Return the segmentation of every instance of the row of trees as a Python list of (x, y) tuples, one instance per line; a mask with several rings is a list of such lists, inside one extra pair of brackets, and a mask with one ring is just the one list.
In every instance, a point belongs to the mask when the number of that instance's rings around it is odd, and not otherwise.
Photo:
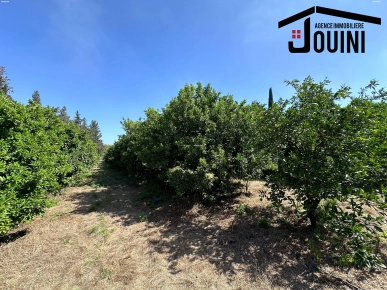
[[(98, 122), (94, 120), (91, 121), (90, 125), (88, 125), (86, 118), (82, 118), (78, 110), (77, 110), (74, 117), (72, 121), (83, 130), (87, 132), (90, 136), (90, 137), (97, 146), (98, 154), (101, 158), (103, 156), (104, 148), (102, 137)], [(71, 120), (70, 116), (68, 115), (66, 106), (63, 106), (60, 110), (59, 107), (54, 108), (54, 112), (56, 112), (57, 116), (64, 122), (68, 124)], [(42, 106), (40, 94), (36, 89), (32, 96), (32, 101)]]
[(36, 215), (42, 213), (49, 204), (48, 194), (52, 192), (57, 192), (61, 187), (75, 184), (81, 180), (83, 175), (93, 167), (98, 160), (98, 152), (96, 142), (91, 138), (91, 134), (72, 121), (64, 122), (58, 116), (58, 109), (48, 106), (42, 107), (39, 92), (35, 91), (32, 99), (25, 105), (14, 101), (10, 95), (11, 89), (8, 78), (3, 67), (0, 72), (0, 204), (0, 235), (4, 234), (22, 222), (31, 219)]
[[(102, 140), (102, 135), (97, 121), (93, 120), (88, 126), (86, 118), (81, 118), (80, 114), (77, 109), (73, 120), (75, 124), (88, 133), (93, 141), (97, 147), (99, 156), (102, 157), (104, 150), (104, 146)], [(0, 66), (0, 89), (8, 99), (13, 101), (12, 95), (9, 95), (13, 92), (13, 88), (10, 85), (10, 80), (6, 73), (5, 67)], [(64, 122), (68, 124), (70, 123), (71, 119), (67, 112), (67, 108), (64, 106), (61, 108), (57, 107), (53, 108), (54, 111), (59, 118)], [(40, 94), (38, 90), (35, 90), (32, 95), (32, 101), (38, 105), (42, 106), (42, 102)]]
[[(90, 137), (96, 145), (97, 146), (98, 154), (101, 158), (103, 156), (104, 150), (104, 145), (102, 139), (102, 135), (97, 121), (93, 120), (91, 122), (88, 126), (86, 118), (81, 118), (81, 116), (78, 110), (77, 110), (74, 117), (73, 122), (84, 131), (88, 133)], [(70, 117), (67, 113), (67, 109), (64, 105), (60, 110), (57, 110), (57, 114), (58, 116), (63, 122), (68, 123), (70, 122)]]
[[(360, 266), (381, 266), (382, 262), (375, 251), (383, 233), (381, 226), (384, 221), (387, 195), (387, 107), (385, 101), (386, 93), (383, 89), (376, 91), (377, 84), (374, 80), (356, 97), (351, 95), (350, 88), (344, 86), (335, 92), (327, 88), (328, 80), (317, 83), (309, 76), (301, 83), (297, 80), (286, 82), (297, 91), (294, 96), (285, 101), (274, 102), (271, 89), (269, 95), (269, 107), (255, 102), (248, 104), (244, 101), (238, 104), (230, 95), (222, 96), (209, 85), (186, 85), (172, 101), (161, 110), (149, 109), (145, 111), (147, 119), (138, 121), (126, 120), (121, 121), (126, 133), (106, 152), (105, 159), (107, 163), (125, 170), (133, 181), (148, 183), (155, 181), (176, 196), (199, 194), (206, 200), (215, 201), (218, 196), (234, 189), (235, 180), (247, 182), (254, 179), (265, 178), (270, 191), (266, 196), (279, 210), (287, 200), (299, 215), (308, 219), (316, 234), (316, 245), (327, 239), (331, 241), (332, 251)], [(344, 99), (349, 99), (349, 104), (345, 106), (339, 104)], [(371, 89), (371, 97), (366, 93)]]

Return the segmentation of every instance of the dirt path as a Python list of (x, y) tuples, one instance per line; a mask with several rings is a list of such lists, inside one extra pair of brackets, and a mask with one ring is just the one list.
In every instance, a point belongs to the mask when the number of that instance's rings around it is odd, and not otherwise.
[[(14, 241), (0, 245), (0, 289), (193, 289), (351, 289), (344, 284), (315, 270), (315, 261), (308, 248), (307, 241), (310, 235), (306, 229), (300, 228), (296, 231), (288, 225), (284, 219), (280, 222), (258, 198), (258, 190), (264, 187), (257, 181), (250, 186), (251, 196), (241, 196), (234, 200), (227, 201), (221, 206), (210, 208), (195, 204), (170, 204), (152, 199), (141, 199), (142, 187), (125, 185), (125, 176), (109, 169), (102, 167), (95, 170), (85, 186), (68, 188), (59, 200), (57, 205), (47, 210), (45, 215), (16, 229)], [(326, 265), (325, 269), (349, 281), (363, 289), (387, 289), (387, 276), (385, 272), (366, 272), (350, 269), (336, 268)]]

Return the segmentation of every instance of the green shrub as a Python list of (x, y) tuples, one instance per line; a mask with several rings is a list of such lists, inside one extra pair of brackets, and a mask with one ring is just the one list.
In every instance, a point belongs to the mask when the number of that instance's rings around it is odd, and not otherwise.
[(0, 92), (0, 217), (0, 235), (5, 233), (23, 221), (31, 220), (34, 216), (43, 212), (50, 203), (47, 197), (47, 193), (56, 192), (62, 187), (79, 181), (82, 175), (88, 171), (97, 162), (97, 154), (96, 147), (84, 131), (83, 133), (74, 123), (67, 124), (63, 122), (56, 116), (53, 108), (41, 106), (31, 101), (26, 105), (11, 101)]
[(181, 197), (186, 193), (193, 192), (200, 193), (207, 192), (211, 191), (212, 182), (212, 178), (208, 177), (203, 171), (195, 170), (196, 171), (190, 170), (184, 170), (179, 167), (174, 167), (176, 168), (169, 169), (167, 175), (168, 181), (170, 185), (175, 189), (177, 195)]
[(235, 179), (248, 181), (260, 177), (261, 169), (266, 167), (270, 159), (264, 152), (263, 148), (257, 145), (255, 138), (256, 132), (260, 128), (264, 107), (255, 103), (247, 106), (245, 102), (238, 103), (234, 101), (231, 95), (222, 96), (209, 85), (203, 87), (199, 82), (196, 87), (187, 84), (161, 111), (150, 108), (145, 111), (146, 119), (137, 121), (124, 120), (122, 124), (126, 132), (107, 152), (104, 160), (109, 164), (127, 171), (129, 176), (132, 180), (140, 183), (156, 182), (163, 186), (167, 186), (173, 189), (176, 196), (192, 193), (201, 193), (204, 199), (214, 201), (218, 192), (232, 191)]
[[(267, 185), (271, 187), (269, 198), (277, 207), (281, 207), (284, 201), (289, 201), (295, 209), (300, 204), (305, 215), (309, 220), (319, 239), (329, 239), (335, 246), (336, 251), (352, 255), (354, 264), (360, 267), (382, 265), (375, 252), (382, 226), (385, 220), (387, 172), (387, 105), (384, 100), (387, 93), (383, 90), (375, 91), (377, 83), (373, 80), (367, 88), (372, 90), (372, 97), (365, 95), (366, 90), (362, 90), (359, 97), (350, 96), (350, 87), (343, 86), (335, 93), (325, 87), (330, 82), (326, 79), (316, 84), (310, 76), (301, 84), (297, 79), (286, 83), (294, 87), (296, 94), (289, 100), (275, 104), (266, 112), (265, 119), (268, 125), (262, 133), (266, 141), (266, 148), (271, 150), (272, 155), (277, 156), (278, 166), (269, 176)], [(350, 97), (349, 105), (339, 106), (338, 101)], [(365, 206), (372, 208), (376, 214), (365, 214)], [(287, 190), (293, 190), (292, 195), (286, 194)], [(319, 208), (322, 202), (326, 202), (324, 206)]]

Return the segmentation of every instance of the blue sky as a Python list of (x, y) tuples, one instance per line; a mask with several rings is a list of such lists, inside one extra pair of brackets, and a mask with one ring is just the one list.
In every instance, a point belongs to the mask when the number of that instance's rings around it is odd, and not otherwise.
[[(35, 90), (39, 90), (43, 105), (66, 107), (72, 118), (77, 110), (89, 121), (96, 120), (99, 124), (105, 144), (112, 144), (123, 131), (120, 124), (122, 118), (139, 119), (148, 107), (161, 108), (171, 100), (185, 84), (208, 83), (223, 94), (232, 94), (236, 100), (267, 102), (269, 87), (273, 89), (274, 100), (290, 98), (294, 91), (283, 82), (296, 78), (302, 80), (310, 74), (317, 82), (329, 77), (333, 90), (344, 84), (349, 85), (355, 94), (372, 79), (377, 79), (383, 88), (387, 86), (387, 0), (376, 2), (369, 0), (307, 0), (293, 1), (273, 0), (267, 1), (235, 0), (135, 0), (112, 0), (108, 1), (92, 0), (10, 0), (0, 3), (1, 26), (0, 51), (0, 65), (5, 66), (14, 89), (13, 98), (25, 104)], [(383, 18), (382, 25), (365, 24), (366, 38), (366, 53), (324, 53), (291, 54), (288, 49), (292, 29), (303, 29), (303, 19), (278, 30), (278, 21), (313, 6), (320, 6)], [(314, 14), (311, 18), (312, 34), (315, 22), (356, 22), (349, 20)], [(295, 41), (295, 46), (303, 46), (303, 39)]]

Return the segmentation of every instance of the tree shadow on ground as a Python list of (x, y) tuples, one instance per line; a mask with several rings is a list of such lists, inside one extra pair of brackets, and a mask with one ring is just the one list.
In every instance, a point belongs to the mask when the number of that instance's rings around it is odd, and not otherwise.
[(109, 168), (102, 162), (100, 162), (99, 167), (93, 170), (92, 173), (81, 185), (91, 190), (88, 191), (83, 191), (69, 197), (70, 200), (75, 203), (76, 208), (71, 212), (77, 214), (87, 214), (93, 212), (105, 212), (112, 216), (118, 217), (121, 224), (128, 226), (135, 223), (138, 223), (138, 217), (141, 212), (141, 209), (146, 209), (147, 207), (139, 202), (139, 198), (142, 192), (144, 187), (130, 184), (127, 180), (127, 175), (120, 171)]
[(17, 228), (12, 231), (6, 234), (0, 235), (0, 247), (4, 246), (4, 245), (15, 241), (20, 238), (24, 236), (28, 233), (28, 229), (17, 229)]
[[(279, 221), (275, 212), (271, 208), (256, 206), (249, 208), (248, 213), (237, 214), (238, 201), (234, 198), (224, 199), (218, 204), (211, 207), (200, 205), (189, 199), (178, 202), (158, 201), (154, 197), (142, 199), (141, 193), (145, 187), (126, 184), (126, 175), (101, 165), (93, 174), (88, 182), (89, 186), (95, 184), (105, 186), (95, 188), (95, 192), (78, 193), (69, 197), (75, 202), (76, 206), (73, 213), (87, 214), (93, 211), (103, 212), (113, 217), (122, 225), (129, 226), (139, 222), (139, 215), (145, 212), (149, 229), (156, 229), (161, 233), (161, 238), (150, 242), (154, 251), (166, 255), (169, 262), (169, 271), (173, 274), (179, 273), (179, 259), (187, 257), (190, 261), (199, 260), (206, 260), (216, 267), (217, 271), (226, 275), (231, 278), (237, 272), (243, 271), (255, 280), (263, 271), (269, 275), (274, 286), (279, 286), (289, 289), (319, 289), (323, 286), (335, 285), (336, 289), (349, 289), (341, 282), (332, 280), (319, 273), (316, 268), (317, 262), (310, 250), (308, 243), (313, 234), (310, 228), (304, 224), (295, 227), (285, 220)], [(258, 194), (252, 194), (251, 198), (258, 198)]]

